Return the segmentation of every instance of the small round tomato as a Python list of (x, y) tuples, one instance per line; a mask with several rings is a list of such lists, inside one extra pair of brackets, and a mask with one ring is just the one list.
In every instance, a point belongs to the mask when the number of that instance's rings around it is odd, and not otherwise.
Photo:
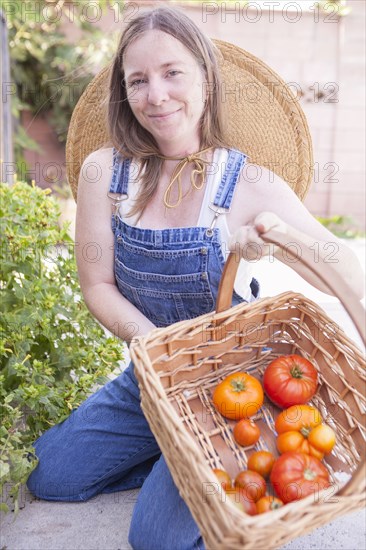
[(275, 420), (275, 429), (278, 434), (288, 431), (299, 431), (305, 428), (310, 429), (322, 423), (321, 413), (314, 407), (307, 405), (294, 405), (282, 411)]
[(278, 497), (285, 503), (301, 499), (311, 494), (327, 488), (330, 484), (329, 473), (325, 466), (316, 458), (307, 454), (289, 451), (280, 456), (276, 461), (272, 469), (270, 480)]
[(219, 469), (213, 469), (212, 471), (216, 476), (220, 484), (224, 490), (226, 490), (232, 488), (232, 481), (229, 475), (225, 470)]
[(278, 435), (276, 442), (278, 451), (282, 454), (288, 451), (293, 451), (300, 452), (314, 456), (320, 460), (322, 460), (325, 454), (315, 447), (316, 446), (311, 445), (306, 436), (303, 435), (301, 431), (288, 431)]
[(246, 496), (244, 491), (238, 487), (236, 487), (226, 491), (226, 495), (231, 499), (240, 510), (250, 515), (256, 515), (257, 512), (255, 503)]
[(242, 419), (236, 423), (233, 429), (233, 435), (236, 442), (240, 445), (245, 447), (253, 445), (259, 440), (260, 434), (260, 430), (258, 426), (251, 420), (246, 419)]
[(275, 457), (271, 452), (267, 451), (257, 451), (250, 455), (247, 465), (249, 471), (250, 470), (255, 471), (265, 478), (268, 477), (275, 461)]
[(257, 472), (248, 470), (243, 471), (239, 472), (234, 481), (234, 486), (241, 488), (244, 492), (247, 498), (255, 502), (265, 495), (266, 489), (266, 482), (264, 478)]
[(320, 424), (311, 430), (308, 436), (308, 441), (311, 446), (321, 451), (322, 453), (327, 454), (331, 452), (336, 442), (336, 438), (335, 433), (332, 428), (324, 424)]
[(267, 367), (264, 373), (263, 382), (264, 390), (271, 401), (278, 406), (282, 408), (289, 407), (293, 405), (304, 404), (308, 402), (313, 396), (317, 389), (317, 371), (310, 361), (299, 355), (293, 354), (294, 355), (281, 356), (272, 361)]
[(213, 394), (213, 402), (217, 410), (225, 417), (234, 420), (238, 420), (250, 417), (257, 413), (263, 403), (264, 395), (262, 387), (259, 381), (252, 376), (244, 372), (237, 372), (228, 376), (215, 387)]
[(283, 501), (276, 497), (272, 496), (265, 496), (261, 498), (256, 502), (257, 514), (259, 514), (274, 510), (279, 508), (283, 506), (284, 505)]

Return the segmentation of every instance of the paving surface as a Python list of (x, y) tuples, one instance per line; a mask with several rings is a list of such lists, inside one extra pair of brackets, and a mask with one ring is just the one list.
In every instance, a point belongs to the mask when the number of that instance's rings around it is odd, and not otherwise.
[[(131, 515), (139, 490), (128, 491), (99, 496), (86, 503), (51, 503), (32, 499), (31, 495), (24, 489), (21, 496), (22, 508), (16, 518), (12, 513), (1, 517), (0, 550), (126, 550), (130, 548), (128, 541), (128, 533)], [(315, 290), (290, 269), (277, 262), (272, 263), (269, 278), (268, 259), (257, 263), (255, 272), (262, 284), (262, 296), (274, 295), (289, 289), (300, 292), (322, 306), (331, 318), (344, 328), (351, 339), (358, 339), (352, 324), (337, 300)], [(300, 537), (283, 547), (283, 550), (366, 550), (366, 516), (365, 509), (347, 516), (344, 516), (304, 537)], [(357, 253), (363, 267), (365, 267), (365, 240), (349, 242)]]

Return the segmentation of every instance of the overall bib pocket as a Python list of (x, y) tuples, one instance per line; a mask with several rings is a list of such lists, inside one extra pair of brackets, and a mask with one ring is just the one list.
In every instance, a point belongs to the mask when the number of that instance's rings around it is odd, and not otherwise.
[(179, 248), (175, 250), (150, 249), (135, 245), (118, 235), (116, 239), (115, 274), (117, 285), (123, 295), (157, 326), (167, 326), (180, 320), (190, 319), (213, 310), (215, 303), (210, 286), (207, 268), (208, 260), (208, 247), (195, 245), (191, 248)]

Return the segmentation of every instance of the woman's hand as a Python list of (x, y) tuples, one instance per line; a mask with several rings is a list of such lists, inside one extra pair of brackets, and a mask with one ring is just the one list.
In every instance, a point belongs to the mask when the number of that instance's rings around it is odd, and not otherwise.
[(254, 220), (253, 225), (240, 226), (232, 236), (229, 242), (229, 247), (230, 251), (238, 253), (247, 261), (258, 261), (264, 256), (273, 255), (277, 249), (276, 245), (264, 243), (260, 235), (272, 229), (285, 234), (287, 230), (287, 224), (280, 219), (274, 212), (261, 212)]

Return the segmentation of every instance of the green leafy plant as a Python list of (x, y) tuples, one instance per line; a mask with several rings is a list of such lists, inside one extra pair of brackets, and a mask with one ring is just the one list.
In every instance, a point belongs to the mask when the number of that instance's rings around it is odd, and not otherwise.
[[(73, 252), (73, 243), (68, 234), (66, 224), (61, 228), (58, 223), (59, 211), (57, 203), (48, 191), (18, 181), (14, 186), (0, 185), (1, 213), (0, 282), (2, 307), (0, 349), (0, 407), (1, 417), (0, 440), (0, 488), (8, 487), (18, 509), (18, 491), (38, 462), (33, 453), (32, 443), (41, 433), (54, 424), (61, 421), (100, 385), (104, 384), (123, 358), (122, 341), (108, 335), (89, 313), (81, 297)], [(0, 509), (7, 510), (7, 504), (3, 502)]]
[(335, 235), (341, 238), (365, 238), (365, 231), (360, 228), (358, 224), (354, 221), (352, 217), (348, 216), (340, 215), (334, 215), (329, 217), (323, 217), (317, 216), (318, 221), (323, 225), (330, 231)]
[[(34, 116), (46, 114), (61, 144), (66, 141), (67, 131), (72, 112), (78, 100), (88, 84), (99, 70), (103, 66), (112, 58), (116, 37), (113, 33), (106, 36), (98, 26), (87, 20), (84, 2), (71, 3), (64, 0), (49, 0), (25, 1), (7, 2), (6, 16), (9, 41), (9, 53), (11, 62), (12, 100), (12, 112), (17, 122), (15, 129), (15, 156), (18, 167), (18, 173), (27, 173), (19, 166), (25, 166), (23, 150), (39, 150), (38, 144), (31, 139), (20, 123), (21, 111), (30, 110)], [(83, 32), (75, 45), (66, 35), (65, 30), (69, 21)], [(108, 4), (108, 0), (99, 0), (91, 4), (104, 11)]]
[(348, 15), (352, 11), (351, 7), (347, 5), (347, 0), (322, 0), (317, 3), (322, 11), (326, 13), (330, 13), (332, 15), (337, 15), (342, 17)]

